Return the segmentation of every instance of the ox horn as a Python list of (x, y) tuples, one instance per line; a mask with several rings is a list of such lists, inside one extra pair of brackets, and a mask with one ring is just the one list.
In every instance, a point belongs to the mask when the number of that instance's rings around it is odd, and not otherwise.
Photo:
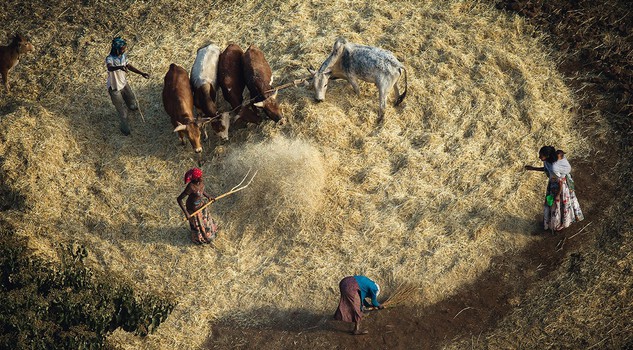
[(306, 68), (311, 75), (314, 76), (316, 74), (316, 70), (312, 67), (308, 68)]
[(173, 132), (176, 132), (186, 130), (187, 126), (180, 123), (177, 123), (177, 125), (174, 130)]

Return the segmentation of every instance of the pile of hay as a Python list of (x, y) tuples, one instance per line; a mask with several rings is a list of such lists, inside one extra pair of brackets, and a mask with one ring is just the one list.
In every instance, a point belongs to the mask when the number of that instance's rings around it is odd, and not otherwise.
[[(180, 296), (178, 306), (154, 336), (141, 340), (122, 332), (113, 334), (112, 340), (127, 348), (194, 348), (209, 336), (211, 322), (225, 319), (240, 325), (266, 324), (256, 309), (305, 309), (327, 315), (335, 310), (338, 281), (349, 274), (365, 274), (376, 280), (404, 281), (421, 287), (422, 292), (414, 302), (424, 306), (443, 299), (487, 268), (491, 257), (527, 246), (538, 224), (545, 179), (541, 174), (523, 172), (523, 164), (538, 165), (537, 150), (546, 143), (566, 150), (572, 162), (587, 153), (588, 145), (571, 125), (574, 100), (531, 28), (476, 2), (394, 2), (262, 1), (208, 3), (164, 0), (157, 4), (125, 4), (126, 9), (67, 3), (32, 9), (37, 20), (21, 24), (39, 50), (16, 70), (15, 94), (31, 101), (11, 100), (20, 107), (1, 118), (1, 169), (6, 185), (24, 197), (23, 216), (12, 216), (40, 253), (51, 255), (53, 242), (71, 240), (88, 245), (94, 266), (126, 274), (142, 289), (163, 288)], [(259, 171), (249, 188), (211, 206), (222, 230), (212, 246), (198, 247), (189, 243), (187, 227), (175, 199), (183, 189), (182, 175), (196, 163), (192, 149), (179, 145), (160, 102), (163, 75), (172, 61), (190, 70), (198, 46), (210, 40), (223, 47), (232, 42), (257, 45), (267, 54), (277, 85), (305, 76), (307, 66), (320, 66), (338, 37), (394, 51), (408, 69), (409, 93), (401, 107), (388, 107), (383, 126), (376, 125), (378, 102), (376, 87), (362, 82), (360, 97), (344, 81), (331, 81), (324, 103), (314, 104), (312, 91), (306, 88), (285, 89), (277, 96), (289, 122), (281, 127), (268, 122), (231, 133), (231, 142), (219, 146), (214, 138), (204, 145), (206, 191), (217, 196), (237, 184), (250, 169)], [(105, 90), (104, 58), (114, 35), (122, 35), (130, 41), (129, 57), (135, 66), (153, 75), (147, 82), (132, 74), (129, 78), (145, 117), (132, 113), (132, 136), (124, 137), (118, 132), (117, 117)], [(40, 89), (29, 90), (23, 85), (34, 84)], [(58, 49), (61, 44), (73, 46), (71, 50)]]

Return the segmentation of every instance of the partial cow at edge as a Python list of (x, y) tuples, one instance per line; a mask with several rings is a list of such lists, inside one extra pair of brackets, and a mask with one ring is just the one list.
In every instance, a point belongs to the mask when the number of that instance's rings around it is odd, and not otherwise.
[[(224, 141), (228, 141), (229, 123), (229, 113), (218, 114), (216, 100), (218, 81), (218, 62), (220, 54), (220, 48), (212, 43), (199, 48), (193, 65), (191, 71), (190, 81), (193, 92), (194, 106), (201, 112), (204, 117), (211, 118), (211, 126), (218, 137)], [(205, 139), (209, 136), (205, 134)]]
[(186, 135), (198, 156), (198, 162), (201, 163), (201, 159), (200, 155), (202, 151), (201, 136), (201, 131), (210, 118), (194, 118), (193, 105), (193, 95), (188, 74), (184, 68), (172, 63), (164, 79), (164, 85), (162, 95), (163, 103), (165, 110), (171, 119), (171, 122), (174, 127), (174, 132), (178, 132), (181, 144), (185, 144), (184, 139)]
[[(329, 79), (344, 78), (351, 84), (356, 94), (360, 94), (358, 83), (358, 79), (375, 84), (379, 91), (379, 121), (383, 118), (385, 113), (387, 96), (393, 88), (396, 100), (394, 106), (399, 105), (405, 98), (407, 91), (407, 81), (406, 70), (401, 62), (389, 51), (379, 48), (352, 43), (343, 38), (339, 38), (335, 42), (331, 53), (321, 66), (318, 71), (310, 70), (314, 77), (315, 99), (318, 103), (324, 100)], [(400, 96), (397, 83), (404, 72), (404, 92)]]
[(262, 108), (267, 116), (274, 121), (281, 125), (286, 121), (281, 112), (276, 98), (277, 94), (277, 90), (273, 90), (271, 86), (273, 80), (272, 71), (261, 50), (254, 45), (250, 45), (242, 57), (244, 77), (250, 93), (250, 98), (255, 100), (254, 106)]
[(34, 50), (33, 46), (25, 37), (18, 33), (14, 37), (9, 36), (8, 38), (10, 42), (8, 46), (0, 46), (0, 73), (2, 77), (6, 92), (10, 92), (10, 86), (8, 78), (8, 74), (9, 70), (16, 66), (19, 61), (20, 55)]

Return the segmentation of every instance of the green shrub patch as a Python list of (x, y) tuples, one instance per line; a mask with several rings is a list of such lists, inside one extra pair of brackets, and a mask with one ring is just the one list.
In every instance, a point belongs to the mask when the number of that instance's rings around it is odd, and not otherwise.
[(60, 264), (53, 264), (33, 255), (26, 245), (26, 239), (18, 237), (5, 223), (0, 223), (0, 328), (0, 348), (25, 349), (94, 349), (106, 347), (106, 335), (119, 328), (140, 336), (145, 336), (153, 332), (168, 316), (176, 305), (173, 297), (157, 292), (136, 292), (130, 283), (119, 277), (97, 272), (84, 265), (84, 260), (88, 255), (87, 247), (76, 244), (59, 244)]

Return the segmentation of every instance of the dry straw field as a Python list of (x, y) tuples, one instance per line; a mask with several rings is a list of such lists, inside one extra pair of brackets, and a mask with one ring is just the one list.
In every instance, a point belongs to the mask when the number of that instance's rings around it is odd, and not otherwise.
[[(300, 309), (329, 317), (337, 305), (339, 279), (350, 274), (366, 274), (389, 289), (403, 281), (420, 287), (412, 304), (426, 306), (449, 297), (461, 286), (477, 279), (493, 257), (522, 250), (537, 238), (529, 234), (538, 229), (544, 177), (523, 171), (523, 164), (538, 165), (537, 150), (543, 144), (553, 144), (567, 151), (572, 164), (591, 152), (590, 136), (572, 122), (575, 98), (557, 71), (555, 61), (532, 27), (477, 1), (307, 1), (289, 0), (116, 2), (91, 1), (13, 2), (13, 10), (1, 15), (5, 34), (18, 30), (28, 35), (36, 48), (11, 73), (13, 93), (0, 95), (3, 114), (0, 125), (3, 182), (16, 193), (25, 210), (4, 212), (40, 254), (55, 259), (55, 242), (74, 241), (87, 245), (93, 267), (130, 276), (140, 289), (160, 289), (177, 295), (178, 305), (157, 333), (143, 339), (118, 331), (110, 339), (127, 349), (186, 349), (203, 345), (216, 321), (243, 326), (263, 325), (279, 311)], [(221, 227), (219, 238), (210, 246), (192, 246), (175, 197), (183, 190), (182, 174), (196, 163), (191, 146), (180, 146), (161, 103), (162, 78), (171, 62), (190, 69), (198, 47), (211, 40), (223, 48), (232, 41), (245, 48), (254, 43), (266, 53), (277, 85), (307, 76), (307, 66), (319, 67), (339, 35), (355, 42), (385, 48), (395, 53), (408, 69), (409, 94), (400, 107), (388, 107), (383, 125), (377, 125), (378, 92), (374, 86), (363, 82), (359, 97), (345, 81), (331, 81), (324, 103), (315, 104), (311, 88), (302, 86), (281, 91), (278, 97), (288, 123), (280, 127), (269, 121), (230, 133), (230, 142), (221, 145), (213, 136), (203, 148), (205, 180), (209, 194), (220, 194), (237, 184), (250, 168), (259, 172), (247, 189), (212, 206)], [(152, 75), (149, 81), (130, 75), (142, 111), (131, 113), (131, 137), (120, 134), (116, 114), (105, 88), (105, 60), (112, 37), (120, 35), (128, 40), (130, 62)], [(589, 208), (596, 204), (586, 200), (582, 206)], [(220, 96), (220, 109), (229, 108)]]

